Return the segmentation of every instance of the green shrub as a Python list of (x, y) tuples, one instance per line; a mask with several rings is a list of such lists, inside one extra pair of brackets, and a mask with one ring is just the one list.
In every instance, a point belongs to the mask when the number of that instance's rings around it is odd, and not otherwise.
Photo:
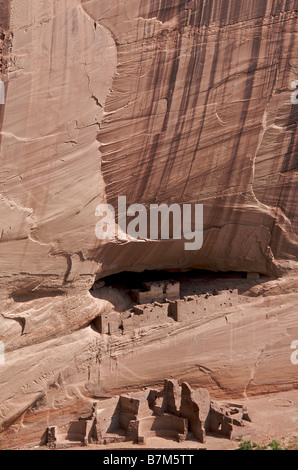
[(239, 446), (239, 450), (269, 450), (268, 447), (270, 447), (272, 451), (273, 450), (284, 450), (281, 445), (278, 441), (274, 440), (267, 445), (261, 446), (263, 445), (257, 444), (259, 443), (248, 441), (250, 440), (243, 441), (242, 438), (239, 438), (240, 442)]
[(275, 440), (274, 440), (268, 444), (269, 448), (270, 446), (272, 450), (284, 450), (279, 442)]

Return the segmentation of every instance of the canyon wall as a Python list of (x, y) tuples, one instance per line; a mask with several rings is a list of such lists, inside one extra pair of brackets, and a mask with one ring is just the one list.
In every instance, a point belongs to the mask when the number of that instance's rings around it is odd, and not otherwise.
[[(1, 79), (5, 86), (5, 105), (0, 105), (0, 212), (1, 218), (0, 339), (5, 345), (5, 364), (0, 366), (0, 421), (3, 443), (35, 442), (55, 415), (60, 421), (88, 407), (94, 397), (160, 382), (171, 376), (233, 394), (286, 388), (297, 382), (297, 375), (289, 360), (289, 341), (298, 334), (295, 318), (296, 281), (288, 294), (273, 302), (273, 317), (260, 308), (247, 313), (234, 311), (233, 321), (217, 320), (200, 329), (155, 332), (136, 341), (102, 338), (90, 326), (90, 322), (111, 306), (108, 301), (95, 299), (89, 292), (94, 280), (121, 271), (206, 269), (216, 271), (243, 271), (295, 278), (297, 271), (297, 118), (298, 106), (291, 102), (291, 83), (298, 79), (297, 42), (297, 4), (296, 0), (130, 0), (126, 2), (95, 0), (55, 0), (51, 2), (0, 0)], [(107, 203), (116, 207), (118, 196), (126, 196), (128, 204), (204, 204), (204, 246), (198, 251), (185, 251), (183, 240), (99, 241), (95, 234), (97, 205)], [(269, 320), (270, 338), (266, 337)]]

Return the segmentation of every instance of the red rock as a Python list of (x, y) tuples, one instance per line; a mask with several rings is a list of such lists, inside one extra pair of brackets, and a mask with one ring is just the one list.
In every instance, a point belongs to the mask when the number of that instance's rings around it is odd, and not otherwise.
[[(5, 104), (0, 104), (0, 212), (1, 218), (0, 269), (0, 339), (5, 345), (5, 365), (0, 364), (0, 445), (13, 444), (16, 435), (19, 444), (38, 441), (49, 418), (59, 412), (62, 426), (99, 397), (162, 382), (169, 374), (197, 386), (214, 389), (216, 393), (233, 396), (289, 389), (297, 387), (297, 372), (290, 360), (292, 342), (298, 339), (297, 306), (297, 106), (291, 102), (292, 82), (298, 79), (295, 46), (297, 34), (297, 12), (295, 0), (203, 0), (162, 2), (139, 0), (101, 2), (97, 0), (55, 0), (37, 5), (31, 0), (0, 0), (0, 78), (5, 88)], [(264, 295), (248, 306), (223, 307), (217, 318), (193, 326), (169, 325), (145, 331), (136, 338), (108, 338), (92, 329), (91, 322), (102, 313), (110, 312), (118, 300), (95, 299), (89, 292), (95, 281), (115, 272), (153, 270), (187, 270), (192, 268), (253, 273), (282, 277), (278, 280), (251, 287), (250, 295)], [(95, 234), (97, 205), (104, 203), (116, 204), (118, 196), (126, 196), (129, 204), (204, 204), (204, 242), (201, 251), (185, 252), (183, 241), (99, 241)]]

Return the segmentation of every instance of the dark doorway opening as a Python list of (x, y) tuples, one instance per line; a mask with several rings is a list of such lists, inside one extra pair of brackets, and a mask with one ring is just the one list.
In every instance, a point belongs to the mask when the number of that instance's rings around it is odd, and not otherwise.
[(181, 297), (195, 294), (200, 295), (205, 293), (228, 289), (238, 289), (240, 294), (249, 290), (255, 285), (268, 281), (268, 277), (256, 275), (254, 279), (248, 276), (247, 272), (215, 272), (204, 270), (195, 270), (184, 272), (170, 271), (146, 270), (142, 272), (131, 272), (125, 271), (97, 280), (91, 290), (91, 294), (103, 288), (112, 288), (120, 291), (129, 293), (133, 289), (141, 289), (145, 283), (174, 280), (172, 281), (180, 282), (181, 290)]

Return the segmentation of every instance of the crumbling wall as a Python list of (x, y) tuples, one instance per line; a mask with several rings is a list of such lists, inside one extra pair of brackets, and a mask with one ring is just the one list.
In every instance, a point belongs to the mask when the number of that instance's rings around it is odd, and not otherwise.
[(175, 299), (180, 297), (180, 283), (172, 280), (166, 280), (168, 281), (148, 282), (142, 284), (142, 289), (132, 289), (131, 294), (132, 298), (139, 304), (143, 304), (152, 302), (156, 301), (160, 301), (160, 302), (171, 299)]
[(189, 431), (192, 432), (193, 436), (201, 442), (205, 442), (206, 435), (205, 426), (205, 422), (208, 417), (210, 409), (210, 402), (211, 404), (210, 396), (208, 391), (204, 389), (200, 389), (196, 391), (196, 396), (190, 386), (186, 383), (182, 383), (181, 405), (180, 412), (183, 417), (187, 418), (189, 427)]
[(119, 423), (120, 427), (126, 431), (128, 431), (129, 426), (131, 421), (135, 421), (137, 418), (139, 412), (140, 400), (132, 398), (132, 397), (121, 396), (119, 406), (120, 404), (120, 416)]
[[(137, 305), (128, 311), (120, 313), (118, 312), (110, 312), (103, 314), (94, 321), (94, 325), (99, 332), (103, 334), (114, 335), (128, 335), (141, 328), (160, 325), (169, 323), (173, 321), (180, 322), (185, 322), (207, 317), (211, 314), (219, 312), (224, 308), (232, 307), (238, 304), (238, 289), (233, 290), (231, 289), (226, 291), (204, 294), (199, 296), (195, 295), (173, 300), (167, 299), (162, 302), (154, 301), (151, 303)], [(177, 284), (171, 283), (167, 285), (173, 290), (172, 293), (175, 298)]]
[(116, 336), (121, 334), (120, 326), (121, 326), (120, 314), (116, 312), (110, 312), (101, 315), (95, 319), (93, 323), (97, 330), (100, 334), (116, 335)]
[(187, 424), (185, 419), (177, 417), (178, 416), (168, 414), (164, 414), (160, 416), (150, 416), (139, 420), (139, 433), (138, 442), (141, 443), (145, 442), (146, 438), (155, 436), (164, 437), (171, 437), (176, 440), (180, 441), (185, 440), (187, 433)]
[(181, 398), (181, 388), (177, 380), (165, 380), (164, 387), (163, 408), (166, 412), (174, 414), (180, 416)]
[(242, 405), (232, 404), (225, 404), (221, 405), (212, 401), (208, 390), (204, 389), (193, 390), (188, 383), (184, 382), (180, 386), (177, 380), (165, 380), (163, 390), (142, 391), (132, 395), (125, 395), (94, 403), (91, 415), (71, 422), (60, 429), (55, 426), (48, 426), (46, 433), (48, 446), (52, 448), (71, 446), (73, 442), (85, 445), (89, 443), (108, 444), (114, 442), (130, 441), (141, 444), (145, 443), (146, 438), (153, 436), (172, 438), (180, 442), (186, 439), (191, 435), (200, 442), (205, 442), (207, 431), (230, 439), (234, 434), (236, 426), (242, 428), (250, 419), (246, 409)]

